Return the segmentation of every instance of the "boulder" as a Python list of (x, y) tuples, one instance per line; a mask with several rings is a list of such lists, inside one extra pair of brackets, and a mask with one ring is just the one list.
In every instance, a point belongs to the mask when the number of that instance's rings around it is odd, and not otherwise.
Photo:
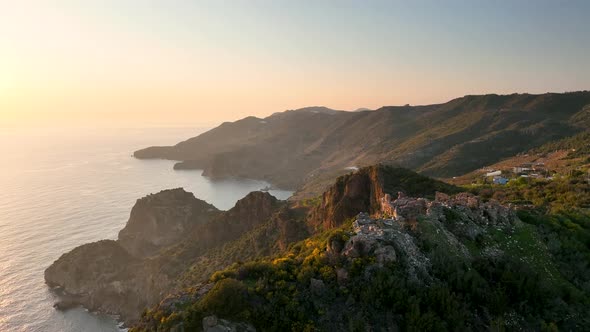
[(350, 238), (347, 242), (343, 251), (342, 252), (344, 256), (352, 258), (356, 258), (368, 255), (376, 248), (377, 244), (377, 237), (371, 234), (358, 234)]
[(401, 219), (409, 221), (417, 221), (418, 217), (422, 215), (426, 214), (427, 208), (427, 200), (420, 198), (414, 198), (408, 197), (400, 194), (398, 198), (392, 202), (393, 212), (393, 217), (397, 219)]

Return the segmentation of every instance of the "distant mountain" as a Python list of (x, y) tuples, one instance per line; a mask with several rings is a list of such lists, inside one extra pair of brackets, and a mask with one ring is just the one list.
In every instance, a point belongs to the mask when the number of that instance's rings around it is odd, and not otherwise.
[(248, 117), (235, 122), (227, 122), (205, 133), (171, 147), (152, 147), (135, 152), (136, 158), (161, 158), (181, 161), (175, 168), (204, 169), (204, 175), (215, 177), (241, 177), (263, 179), (281, 187), (296, 189), (306, 184), (307, 189), (301, 195), (314, 195), (320, 193), (336, 176), (348, 172), (347, 167), (360, 167), (377, 163), (387, 163), (406, 167), (427, 175), (437, 177), (449, 177), (463, 174), (550, 142), (577, 134), (587, 127), (590, 116), (590, 91), (568, 93), (492, 95), (471, 95), (455, 99), (443, 104), (420, 106), (388, 106), (369, 112), (344, 112), (321, 107), (313, 107), (277, 113), (265, 118)]

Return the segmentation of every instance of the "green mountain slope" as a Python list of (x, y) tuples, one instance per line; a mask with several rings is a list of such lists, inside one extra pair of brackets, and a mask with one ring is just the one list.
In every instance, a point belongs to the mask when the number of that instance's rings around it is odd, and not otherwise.
[[(326, 231), (292, 246), (288, 252), (278, 256), (234, 265), (212, 275), (204, 293), (195, 295), (201, 288), (194, 289), (189, 301), (179, 302), (174, 306), (161, 305), (146, 312), (142, 320), (132, 331), (154, 330), (165, 331), (172, 329), (201, 330), (203, 318), (213, 315), (229, 320), (247, 322), (262, 331), (375, 331), (387, 330), (420, 331), (495, 330), (583, 330), (589, 323), (590, 292), (588, 278), (590, 215), (545, 217), (521, 212), (520, 218), (490, 203), (479, 203), (477, 208), (452, 203), (423, 214), (414, 226), (362, 215), (338, 228)], [(492, 218), (492, 210), (500, 213)]]
[(577, 133), (587, 126), (590, 92), (574, 92), (576, 93), (531, 95), (527, 94), (467, 96), (450, 101), (444, 104), (423, 106), (386, 107), (373, 111), (349, 112), (335, 111), (323, 108), (310, 108), (274, 114), (264, 119), (250, 117), (231, 123), (227, 123), (172, 147), (155, 147), (137, 151), (134, 155), (139, 158), (165, 158), (183, 161), (176, 168), (199, 168), (205, 170), (205, 175), (216, 177), (233, 176), (264, 179), (276, 185), (295, 189), (318, 180), (319, 185), (305, 187), (307, 197), (321, 193), (335, 176), (345, 173), (345, 167), (373, 165), (382, 162), (399, 165), (431, 176), (444, 177), (460, 175), (510, 156)]
[[(590, 324), (590, 214), (586, 206), (589, 183), (577, 173), (548, 183), (516, 182), (507, 186), (468, 187), (474, 193), (460, 192), (459, 188), (405, 169), (388, 165), (374, 165), (341, 177), (319, 198), (294, 202), (279, 201), (267, 193), (251, 192), (228, 211), (220, 211), (181, 189), (163, 191), (139, 200), (118, 240), (106, 240), (81, 246), (63, 255), (45, 271), (46, 283), (66, 296), (58, 306), (65, 307), (80, 304), (91, 310), (120, 315), (136, 331), (192, 331), (218, 329), (277, 331), (378, 331), (391, 329), (405, 331), (510, 330), (582, 330)], [(515, 205), (520, 198), (531, 199), (528, 205)]]

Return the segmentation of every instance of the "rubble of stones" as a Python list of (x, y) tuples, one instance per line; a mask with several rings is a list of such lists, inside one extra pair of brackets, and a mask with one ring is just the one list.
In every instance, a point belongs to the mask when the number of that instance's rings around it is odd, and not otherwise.
[(404, 194), (400, 192), (394, 201), (389, 194), (385, 194), (381, 201), (381, 209), (383, 216), (399, 222), (410, 221), (417, 221), (418, 217), (422, 216), (431, 217), (444, 221), (445, 217), (443, 211), (444, 208), (452, 209), (458, 212), (465, 214), (467, 218), (481, 225), (501, 225), (512, 224), (516, 218), (512, 206), (502, 206), (497, 200), (482, 201), (479, 197), (469, 193), (462, 193), (452, 196), (437, 192), (433, 201), (430, 201), (424, 198), (418, 198), (408, 197)]
[[(485, 202), (478, 197), (468, 193), (462, 193), (452, 196), (437, 192), (434, 201), (423, 198), (408, 197), (402, 193), (398, 193), (398, 197), (393, 199), (387, 194), (381, 199), (381, 211), (372, 216), (367, 213), (359, 213), (353, 224), (353, 234), (343, 246), (329, 244), (330, 250), (349, 258), (355, 258), (370, 255), (376, 257), (376, 265), (381, 267), (387, 264), (398, 260), (400, 255), (404, 257), (409, 267), (409, 273), (415, 277), (427, 275), (430, 268), (429, 259), (421, 251), (417, 244), (417, 240), (411, 230), (415, 223), (429, 222), (437, 228), (441, 235), (441, 239), (457, 247), (457, 251), (465, 255), (469, 255), (468, 251), (456, 237), (460, 235), (472, 239), (485, 232), (490, 227), (506, 230), (512, 228), (519, 221), (510, 206), (504, 206), (493, 200)], [(447, 220), (448, 211), (453, 211), (455, 216), (454, 220)]]

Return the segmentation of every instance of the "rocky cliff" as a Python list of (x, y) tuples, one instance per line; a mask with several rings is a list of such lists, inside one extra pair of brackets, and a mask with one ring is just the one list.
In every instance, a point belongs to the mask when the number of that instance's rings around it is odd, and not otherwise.
[(147, 257), (155, 254), (164, 248), (176, 244), (182, 240), (198, 226), (205, 224), (214, 217), (219, 215), (220, 211), (212, 205), (197, 199), (192, 194), (180, 189), (162, 191), (155, 195), (149, 195), (138, 200), (132, 210), (126, 226), (119, 232), (118, 239), (119, 244), (130, 253), (137, 257)]
[[(179, 189), (161, 192), (138, 201), (122, 237), (115, 241), (107, 240), (81, 246), (62, 256), (46, 270), (45, 277), (48, 284), (66, 294), (67, 303), (79, 303), (93, 310), (119, 314), (139, 331), (168, 331), (228, 328), (270, 330), (378, 330), (388, 328), (403, 330), (487, 330), (502, 326), (510, 330), (537, 330), (557, 321), (564, 330), (577, 330), (586, 325), (588, 296), (584, 289), (587, 279), (583, 265), (562, 264), (563, 254), (574, 259), (583, 246), (584, 237), (560, 246), (558, 240), (571, 236), (571, 226), (583, 233), (588, 221), (565, 222), (559, 239), (549, 231), (561, 226), (562, 217), (547, 222), (528, 216), (528, 223), (523, 222), (508, 205), (502, 205), (493, 199), (458, 192), (458, 188), (398, 167), (377, 165), (364, 168), (340, 178), (317, 200), (292, 203), (277, 200), (267, 193), (251, 192), (228, 211), (219, 211)], [(138, 316), (147, 307), (144, 317)]]
[(149, 262), (133, 256), (120, 246), (118, 242), (109, 239), (81, 246), (63, 255), (45, 271), (45, 281), (49, 286), (57, 288), (63, 296), (62, 300), (69, 302), (70, 306), (74, 304), (79, 304), (91, 310), (109, 314), (120, 315), (129, 322), (137, 319), (145, 306), (156, 304), (169, 289), (171, 281), (165, 274), (159, 273), (158, 268)]
[[(206, 284), (196, 286), (191, 295), (179, 296), (175, 306), (163, 303), (149, 311), (132, 331), (175, 330), (179, 328), (193, 329), (213, 325), (212, 313), (223, 319), (245, 321), (258, 330), (360, 330), (367, 331), (392, 330), (444, 331), (467, 330), (490, 330), (500, 326), (508, 330), (541, 330), (549, 326), (559, 326), (567, 330), (584, 329), (587, 313), (584, 301), (572, 298), (573, 290), (531, 225), (523, 222), (511, 207), (467, 193), (448, 195), (438, 192), (428, 198), (385, 191), (372, 213), (361, 212), (337, 228), (321, 232), (294, 245), (282, 255), (235, 264), (214, 274)], [(568, 316), (560, 315), (561, 310), (567, 310)]]
[[(45, 279), (48, 285), (59, 290), (66, 304), (57, 306), (62, 307), (80, 304), (87, 308), (101, 312), (120, 315), (128, 323), (138, 319), (143, 309), (154, 305), (178, 287), (181, 274), (191, 266), (191, 262), (213, 255), (217, 249), (269, 221), (283, 204), (268, 193), (254, 192), (241, 199), (234, 208), (224, 212), (180, 189), (165, 191), (139, 199), (133, 208), (128, 223), (120, 233), (117, 241), (106, 240), (81, 246), (63, 255), (45, 271)], [(215, 265), (221, 268), (231, 263), (224, 260)]]
[(406, 192), (410, 195), (432, 197), (437, 191), (453, 193), (459, 189), (443, 182), (434, 180), (403, 168), (385, 165), (377, 165), (363, 168), (357, 171), (339, 178), (322, 196), (320, 203), (310, 212), (309, 221), (311, 225), (327, 229), (339, 226), (346, 220), (355, 216), (360, 212), (377, 213), (381, 208), (381, 200), (388, 193)]

